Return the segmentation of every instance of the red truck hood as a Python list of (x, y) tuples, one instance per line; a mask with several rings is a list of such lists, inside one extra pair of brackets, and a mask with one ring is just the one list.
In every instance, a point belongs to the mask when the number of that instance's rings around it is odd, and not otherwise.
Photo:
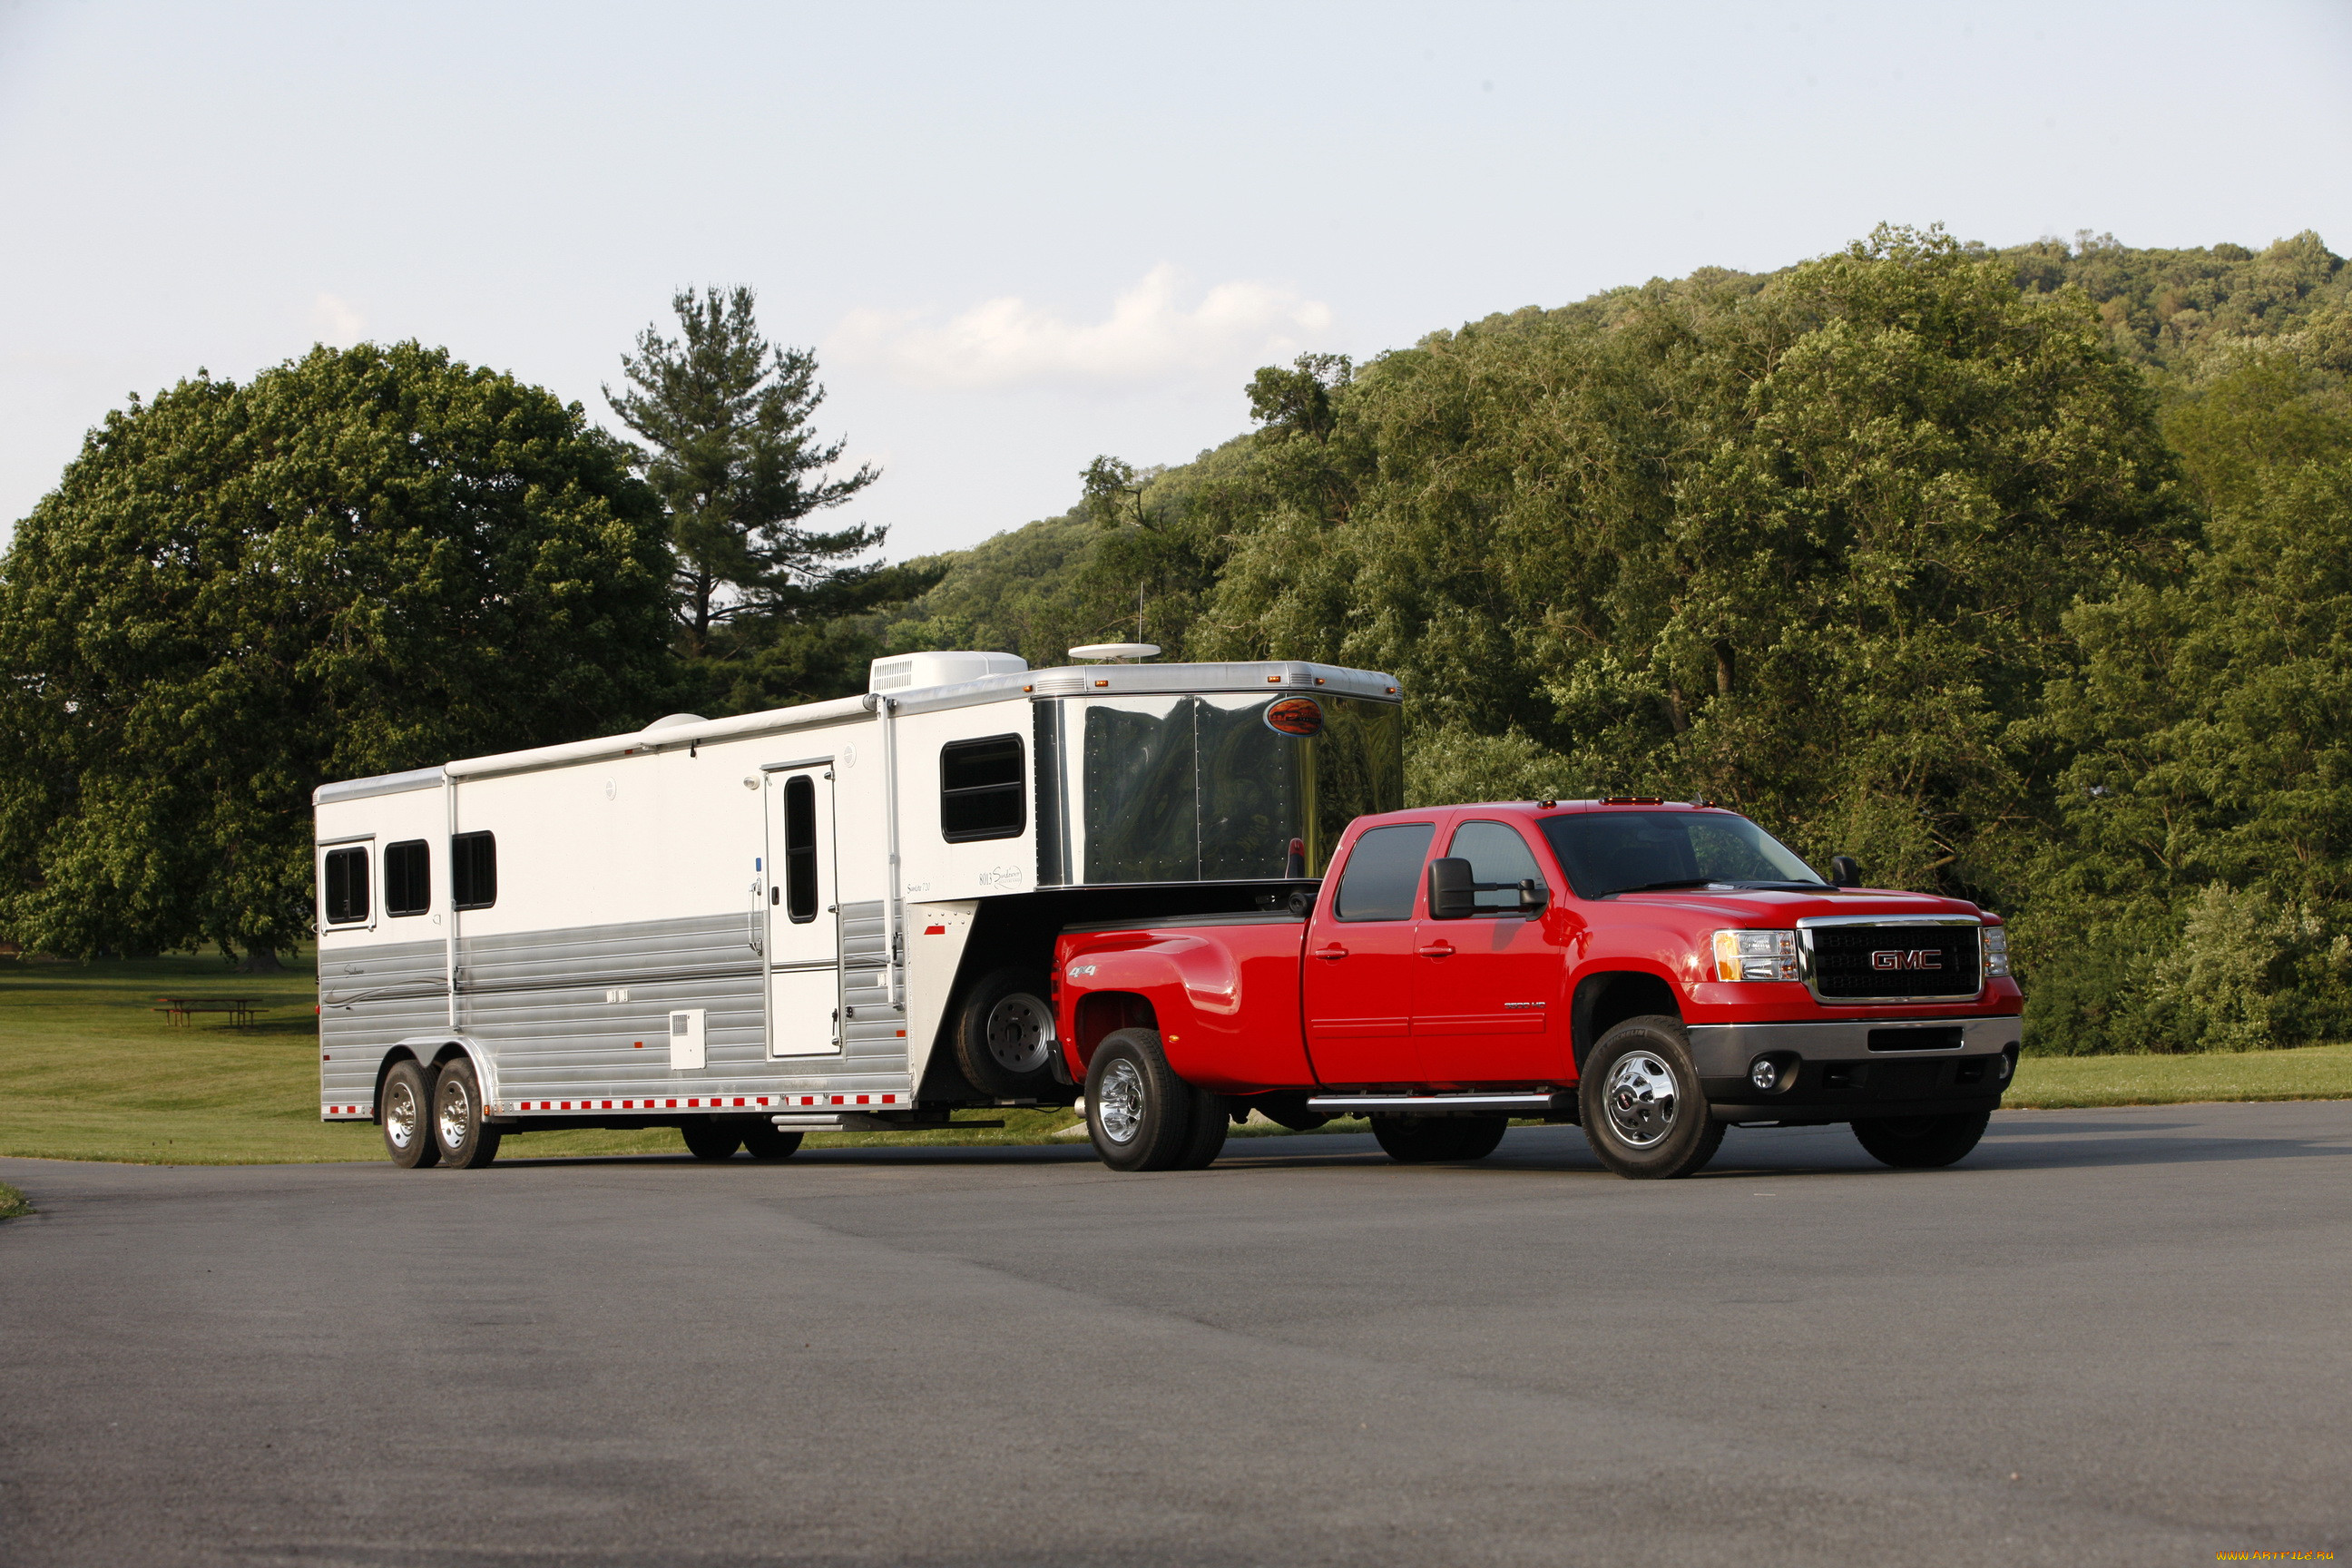
[(1971, 903), (1951, 898), (1885, 889), (1856, 889), (1830, 892), (1800, 892), (1778, 890), (1725, 891), (1694, 889), (1620, 894), (1606, 901), (1618, 905), (1687, 911), (1706, 917), (1709, 921), (1734, 927), (1783, 927), (1803, 918), (1943, 915), (1983, 918), (1981, 910)]

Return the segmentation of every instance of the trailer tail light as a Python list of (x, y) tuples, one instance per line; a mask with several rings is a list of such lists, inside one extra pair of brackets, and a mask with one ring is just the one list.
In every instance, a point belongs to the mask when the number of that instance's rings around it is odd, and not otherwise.
[(1725, 983), (1800, 980), (1796, 936), (1794, 930), (1727, 930), (1714, 932), (1712, 942), (1717, 979)]

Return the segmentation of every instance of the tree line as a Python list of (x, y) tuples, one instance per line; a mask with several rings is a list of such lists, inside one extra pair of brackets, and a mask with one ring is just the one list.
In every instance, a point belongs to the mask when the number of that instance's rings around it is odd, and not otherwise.
[(208, 940), (246, 950), (294, 940), (308, 912), (307, 788), (317, 781), (639, 724), (667, 705), (713, 714), (856, 690), (874, 652), (997, 647), (1052, 664), (1074, 643), (1140, 636), (1183, 658), (1312, 658), (1395, 672), (1411, 696), (1410, 785), (1415, 801), (1633, 793), (1713, 799), (1748, 812), (1814, 859), (1853, 853), (1875, 882), (1970, 896), (2011, 917), (2036, 1050), (2236, 1048), (2342, 1037), (2352, 1023), (2347, 545), (2352, 545), (2352, 272), (2313, 235), (2252, 249), (2135, 250), (2101, 237), (1996, 250), (1890, 227), (1834, 254), (1763, 276), (1711, 269), (1444, 331), (1360, 364), (1329, 354), (1260, 370), (1246, 387), (1252, 429), (1181, 466), (1096, 459), (1071, 510), (944, 557), (860, 566), (879, 535), (811, 523), (874, 481), (814, 432), (814, 363), (759, 341), (747, 294), (680, 296), (675, 337), (647, 331), (613, 401), (644, 446), (625, 448), (550, 395), (412, 346), (320, 353), (234, 390), (199, 380), (108, 419), (0, 566), (0, 626), (17, 762), (0, 779), (0, 925), (62, 952)]

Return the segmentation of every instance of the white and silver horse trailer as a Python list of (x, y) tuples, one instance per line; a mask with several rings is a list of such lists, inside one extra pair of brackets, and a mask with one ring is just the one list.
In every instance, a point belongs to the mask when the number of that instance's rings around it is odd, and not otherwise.
[(1009, 654), (927, 653), (875, 661), (867, 695), (719, 720), (674, 715), (636, 732), (321, 786), (315, 794), (322, 1115), (377, 1121), (402, 1164), (487, 1163), (505, 1133), (546, 1128), (678, 1126), (697, 1154), (789, 1154), (804, 1127), (907, 1128), (940, 1125), (954, 1108), (1068, 1102), (1075, 1097), (1053, 1036), (1047, 977), (1055, 934), (1073, 921), (1261, 908), (1317, 876), (1350, 817), (1402, 805), (1402, 731), (1396, 682), (1384, 675), (1305, 663), (1095, 664), (1032, 671)]

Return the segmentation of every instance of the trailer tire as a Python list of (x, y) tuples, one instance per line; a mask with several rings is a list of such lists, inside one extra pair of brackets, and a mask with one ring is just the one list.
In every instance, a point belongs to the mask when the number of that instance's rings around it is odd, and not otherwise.
[(478, 1075), (469, 1059), (460, 1055), (442, 1064), (434, 1083), (432, 1132), (440, 1163), (452, 1168), (473, 1169), (488, 1165), (495, 1159), (503, 1136), (502, 1130), (488, 1125)]
[(745, 1125), (742, 1141), (745, 1149), (755, 1161), (772, 1162), (784, 1160), (795, 1152), (802, 1145), (804, 1136), (801, 1131), (778, 1129), (770, 1123), (755, 1122)]
[(395, 1063), (387, 1072), (379, 1099), (379, 1118), (387, 1152), (396, 1166), (411, 1169), (426, 1168), (438, 1164), (440, 1152), (432, 1130), (432, 1084), (427, 1070), (411, 1058)]
[(1455, 1163), (1480, 1160), (1494, 1152), (1509, 1125), (1507, 1116), (1449, 1116), (1380, 1115), (1370, 1118), (1375, 1139), (1392, 1160), (1404, 1163)]
[(1111, 1032), (1097, 1045), (1089, 1066), (1086, 1091), (1087, 1124), (1093, 1145), (1104, 1163), (1115, 1170), (1132, 1172), (1176, 1170), (1193, 1145), (1198, 1093), (1170, 1069), (1155, 1031), (1130, 1027)]
[(1174, 1169), (1201, 1171), (1213, 1163), (1223, 1148), (1232, 1124), (1228, 1103), (1224, 1097), (1193, 1088), (1192, 1091), (1192, 1128)]
[(989, 972), (969, 988), (959, 1009), (953, 1040), (956, 1064), (971, 1086), (984, 1095), (998, 1099), (1050, 1099), (1060, 1087), (1054, 1075), (1055, 1018), (1045, 977), (1030, 970), (1009, 967)]
[(682, 1123), (680, 1131), (688, 1150), (697, 1160), (713, 1162), (730, 1160), (743, 1142), (742, 1132), (737, 1125), (713, 1121)]
[(1713, 1120), (1679, 1019), (1667, 1016), (1643, 1016), (1624, 1020), (1607, 1031), (1586, 1056), (1579, 1085), (1580, 1121), (1595, 1153), (1615, 1173), (1633, 1179), (1673, 1179), (1695, 1173), (1713, 1158), (1724, 1136), (1724, 1125)]
[(1873, 1119), (1853, 1122), (1852, 1130), (1864, 1149), (1881, 1163), (1899, 1169), (1934, 1169), (1952, 1165), (1973, 1150), (1989, 1126), (1990, 1110), (1925, 1116)]

